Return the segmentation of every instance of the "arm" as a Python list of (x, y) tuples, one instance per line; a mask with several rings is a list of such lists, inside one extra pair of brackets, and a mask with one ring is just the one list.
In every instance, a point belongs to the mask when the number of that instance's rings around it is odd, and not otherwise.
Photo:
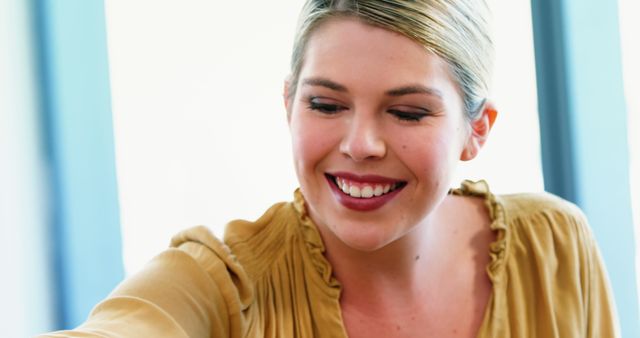
[(239, 331), (237, 319), (240, 315), (240, 302), (237, 283), (247, 279), (232, 277), (233, 271), (240, 268), (229, 269), (228, 264), (232, 264), (230, 255), (221, 243), (216, 240), (211, 243), (215, 248), (200, 243), (187, 241), (175, 244), (176, 248), (169, 249), (156, 257), (140, 271), (126, 280), (106, 299), (96, 306), (85, 323), (73, 330), (56, 332), (39, 336), (40, 338), (49, 337), (232, 337), (237, 335)]
[(614, 300), (605, 266), (594, 238), (588, 228), (585, 228), (584, 244), (587, 250), (586, 265), (586, 274), (584, 284), (586, 293), (585, 298), (587, 321), (587, 337), (591, 338), (606, 337), (620, 337), (619, 324), (617, 318)]

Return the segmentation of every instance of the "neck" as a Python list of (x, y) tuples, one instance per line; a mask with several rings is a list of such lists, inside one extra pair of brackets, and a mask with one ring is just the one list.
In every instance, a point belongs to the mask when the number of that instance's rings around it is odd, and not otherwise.
[[(326, 248), (325, 256), (332, 266), (334, 276), (342, 285), (341, 302), (367, 309), (400, 308), (409, 309), (411, 304), (417, 304), (424, 301), (430, 290), (436, 290), (442, 287), (442, 283), (447, 283), (443, 276), (455, 269), (463, 257), (469, 258), (478, 251), (465, 250), (475, 233), (468, 231), (469, 224), (477, 223), (469, 220), (459, 221), (461, 204), (455, 202), (456, 198), (447, 198), (425, 219), (408, 233), (377, 250), (369, 251), (359, 250), (348, 245), (324, 226), (317, 225)], [(484, 207), (482, 201), (478, 201), (479, 211)], [(482, 253), (486, 252), (486, 248), (480, 247)]]
[[(397, 305), (404, 304), (403, 308), (408, 309), (406, 305), (424, 298), (426, 274), (433, 270), (428, 266), (436, 261), (429, 255), (428, 244), (433, 221), (426, 220), (404, 236), (374, 251), (362, 251), (351, 247), (347, 245), (329, 231), (322, 227), (319, 228), (325, 244), (326, 250), (325, 256), (332, 266), (334, 275), (342, 286), (341, 303), (356, 304), (360, 307), (372, 309), (379, 308), (388, 309), (394, 305), (388, 303), (392, 301)], [(393, 294), (393, 297), (383, 296)]]

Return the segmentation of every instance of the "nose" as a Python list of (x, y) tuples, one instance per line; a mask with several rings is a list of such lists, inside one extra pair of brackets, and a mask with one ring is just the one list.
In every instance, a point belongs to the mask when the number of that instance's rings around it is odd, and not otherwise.
[(340, 152), (345, 155), (356, 161), (380, 159), (385, 156), (387, 151), (386, 144), (381, 134), (380, 129), (376, 120), (369, 116), (360, 116), (356, 113), (349, 122), (346, 133), (343, 138), (340, 144)]

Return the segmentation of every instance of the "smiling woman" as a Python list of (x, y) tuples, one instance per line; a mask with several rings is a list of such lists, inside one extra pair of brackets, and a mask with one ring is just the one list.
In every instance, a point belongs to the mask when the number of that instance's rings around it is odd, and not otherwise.
[[(461, 298), (451, 298), (449, 304), (434, 311), (447, 318), (468, 318), (465, 322), (433, 321), (433, 312), (426, 311), (426, 304), (439, 300), (444, 290), (435, 295), (423, 289), (433, 282), (433, 275), (451, 275), (451, 271), (439, 270), (429, 258), (417, 261), (415, 257), (435, 257), (442, 248), (441, 243), (449, 243), (449, 231), (435, 230), (451, 210), (443, 206), (457, 161), (473, 159), (496, 117), (495, 110), (488, 105), (468, 124), (457, 81), (451, 75), (447, 62), (409, 38), (397, 33), (348, 17), (328, 19), (316, 28), (308, 42), (299, 74), (302, 83), (292, 96), (285, 94), (291, 132), (296, 170), (309, 215), (319, 230), (335, 277), (343, 287), (340, 300), (345, 328), (351, 337), (394, 336), (419, 336), (427, 331), (442, 337), (454, 329), (465, 336), (476, 336), (492, 286), (486, 275), (476, 282), (453, 283)], [(488, 248), (493, 238), (487, 219), (482, 219), (483, 232), (472, 226), (463, 230), (465, 238), (471, 230), (482, 239), (481, 247)], [(476, 266), (461, 258), (455, 269), (468, 269), (471, 276), (487, 265), (489, 256), (485, 254)], [(473, 204), (450, 197), (447, 202), (464, 210), (475, 210)], [(477, 306), (466, 306), (464, 299), (475, 299)], [(413, 313), (414, 321), (406, 320), (409, 308)], [(401, 334), (395, 328), (401, 324)]]
[[(115, 135), (125, 268), (128, 274), (138, 270), (167, 245), (167, 238), (186, 226), (205, 223), (217, 236), (222, 236), (225, 223), (234, 218), (255, 219), (274, 201), (287, 200), (298, 185), (291, 162), (290, 140), (281, 98), (283, 78), (290, 72), (288, 63), (297, 13), (303, 3), (295, 0), (268, 2), (254, 0), (216, 4), (212, 2), (190, 1), (184, 3), (141, 0), (134, 3), (106, 1)], [(483, 150), (474, 160), (460, 163), (453, 182), (469, 179), (485, 179), (491, 182), (492, 191), (503, 193), (543, 190), (537, 121), (535, 77), (528, 2), (503, 2), (493, 0), (492, 4), (497, 61), (491, 96), (502, 112)], [(240, 13), (250, 25), (236, 25), (238, 18), (227, 13)], [(248, 4), (252, 11), (242, 10)]]
[[(329, 229), (344, 242), (364, 250), (377, 250), (403, 237), (418, 224), (422, 223), (447, 194), (452, 174), (458, 161), (471, 159), (484, 139), (495, 117), (494, 110), (487, 108), (472, 126), (467, 124), (457, 84), (452, 79), (446, 62), (407, 37), (351, 19), (325, 21), (314, 33), (306, 47), (305, 59), (300, 71), (301, 85), (286, 102), (292, 135), (294, 159), (302, 193), (309, 204), (310, 214), (322, 230)], [(374, 190), (385, 190), (378, 182), (388, 184), (390, 193), (373, 197)], [(402, 222), (398, 222), (397, 215), (404, 215)], [(349, 194), (343, 192), (348, 186)]]
[(582, 212), (572, 204), (549, 194), (493, 195), (485, 182), (464, 181), (460, 188), (450, 189), (458, 162), (474, 160), (487, 140), (498, 113), (488, 97), (493, 46), (488, 28), (487, 7), (483, 0), (447, 1), (353, 1), (308, 0), (303, 8), (283, 97), (291, 138), (294, 166), (300, 186), (292, 202), (275, 204), (255, 222), (233, 221), (227, 225), (223, 242), (202, 226), (177, 233), (169, 248), (128, 279), (94, 309), (88, 320), (75, 330), (55, 333), (48, 336), (89, 336), (95, 334), (132, 337), (544, 337), (617, 337), (618, 333), (608, 281), (600, 256)]

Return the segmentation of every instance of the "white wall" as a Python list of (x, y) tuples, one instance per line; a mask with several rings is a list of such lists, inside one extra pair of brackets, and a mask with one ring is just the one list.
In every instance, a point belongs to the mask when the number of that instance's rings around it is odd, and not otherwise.
[(530, 1), (514, 1), (488, 0), (493, 16), (493, 29), (496, 52), (495, 66), (491, 97), (498, 107), (498, 116), (488, 141), (478, 158), (468, 163), (463, 163), (458, 178), (487, 179), (493, 192), (506, 193), (529, 191), (540, 191), (544, 189), (541, 161), (536, 82), (535, 77), (535, 60), (531, 16)]
[(40, 137), (36, 75), (34, 71), (35, 55), (30, 8), (26, 0), (2, 0), (0, 4), (0, 69), (0, 240), (0, 265), (2, 272), (0, 283), (0, 331), (4, 337), (27, 337), (53, 328), (53, 304), (52, 300), (50, 254), (46, 236), (47, 220), (46, 195), (42, 142)]
[[(194, 0), (174, 1), (140, 0), (136, 1), (106, 0), (116, 152), (126, 267), (130, 273), (168, 245), (170, 237), (181, 229), (197, 224), (207, 224), (220, 236), (226, 222), (235, 218), (255, 219), (269, 206), (277, 201), (288, 200), (297, 185), (291, 160), (289, 138), (281, 96), (283, 81), (288, 72), (288, 65), (295, 24), (302, 1), (216, 1)], [(542, 190), (531, 24), (528, 1), (507, 2), (492, 0), (496, 9), (498, 54), (494, 96), (501, 112), (492, 137), (480, 158), (460, 170), (459, 177), (487, 178), (495, 191), (504, 192)]]

